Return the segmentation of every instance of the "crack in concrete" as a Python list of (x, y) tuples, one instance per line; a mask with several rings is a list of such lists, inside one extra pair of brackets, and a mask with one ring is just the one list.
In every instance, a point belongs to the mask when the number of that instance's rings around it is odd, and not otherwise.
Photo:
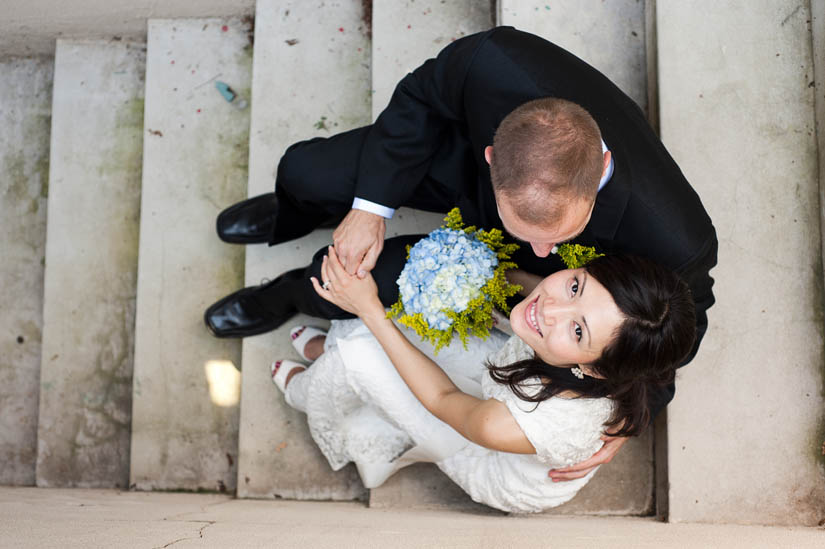
[(785, 26), (790, 19), (799, 12), (802, 7), (802, 5), (797, 5), (797, 7), (786, 17), (782, 21), (780, 26)]
[[(202, 505), (198, 511), (193, 511), (182, 513), (168, 517), (163, 517), (163, 521), (173, 522), (196, 523), (202, 523), (203, 525), (198, 531), (198, 539), (202, 539), (206, 528), (219, 522), (215, 520), (187, 520), (177, 518), (196, 513), (205, 513), (208, 508), (230, 503), (233, 500), (226, 500)], [(164, 549), (179, 542), (197, 538), (191, 537), (184, 537), (172, 541), (162, 546), (157, 546), (152, 549)]]
[[(202, 539), (205, 529), (212, 525), (217, 523), (217, 521), (197, 521), (193, 520), (191, 521), (173, 521), (176, 522), (199, 523), (205, 523), (198, 531), (198, 539)], [(164, 549), (179, 542), (197, 538), (191, 537), (184, 537), (172, 541), (162, 546), (157, 546), (153, 549)]]
[(207, 520), (187, 520), (182, 517), (197, 513), (206, 513), (208, 508), (210, 508), (230, 503), (233, 499), (227, 499), (225, 500), (201, 505), (199, 511), (189, 511), (177, 514), (170, 517), (164, 517), (163, 521), (188, 522), (211, 522)]

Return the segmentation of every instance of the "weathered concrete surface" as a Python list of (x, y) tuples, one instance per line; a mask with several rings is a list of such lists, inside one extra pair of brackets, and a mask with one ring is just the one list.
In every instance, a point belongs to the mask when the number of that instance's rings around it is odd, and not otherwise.
[[(825, 235), (825, 0), (811, 0), (811, 10), (815, 88), (815, 111), (819, 174), (820, 218), (820, 227), (821, 235)], [(822, 238), (823, 248), (823, 257), (825, 257), (825, 238)]]
[(369, 507), (373, 509), (445, 509), (483, 514), (502, 515), (499, 511), (475, 502), (459, 486), (454, 483), (435, 466), (428, 463), (416, 463), (397, 472), (381, 486), (370, 490)]
[(4, 225), (0, 235), (0, 310), (0, 395), (0, 485), (34, 485), (35, 474), (45, 253), (50, 128), (52, 93), (53, 59), (27, 59), (0, 63), (0, 148), (0, 217)]
[(225, 82), (248, 99), (251, 74), (251, 49), (247, 25), (237, 18), (225, 19), (159, 20), (149, 21), (143, 183), (136, 333), (134, 399), (132, 431), (131, 484), (140, 489), (189, 489), (234, 490), (236, 479), (240, 346), (237, 340), (219, 340), (208, 334), (202, 319), (206, 306), (239, 287), (243, 280), (243, 249), (222, 244), (215, 235), (214, 218), (223, 207), (245, 197), (248, 153), (249, 109), (239, 110), (226, 102), (215, 88), (215, 79)]
[[(285, 149), (294, 142), (316, 136), (327, 136), (369, 123), (369, 51), (368, 24), (363, 19), (362, 2), (354, 0), (340, 2), (260, 0), (257, 4), (250, 159), (249, 196), (273, 191), (278, 161)], [(289, 341), (289, 327), (306, 323), (323, 326), (323, 321), (300, 316), (272, 333), (244, 339), (243, 346), (242, 412), (239, 445), (238, 495), (242, 497), (336, 499), (352, 499), (364, 496), (364, 490), (353, 466), (333, 474), (309, 435), (304, 415), (290, 408), (271, 381), (269, 365), (278, 358), (299, 359)], [(306, 265), (316, 250), (331, 242), (331, 230), (320, 230), (301, 239), (273, 247), (251, 246), (247, 247), (246, 285), (255, 285), (284, 271)]]
[(809, 3), (760, 1), (741, 3), (658, 1), (661, 123), (662, 138), (701, 197), (716, 225), (720, 243), (718, 267), (713, 271), (717, 304), (709, 311), (710, 325), (697, 358), (679, 374), (676, 397), (669, 410), (670, 520), (677, 521), (739, 522), (767, 524), (815, 524), (825, 516), (825, 399), (823, 395), (823, 306), (811, 37)]
[(703, 549), (717, 547), (739, 549), (790, 547), (802, 549), (822, 547), (822, 529), (727, 525), (669, 524), (641, 518), (499, 516), (464, 511), (374, 510), (353, 502), (297, 502), (234, 500), (222, 495), (138, 493), (91, 490), (47, 490), (28, 488), (4, 488), (0, 490), (0, 524), (5, 544), (11, 547), (113, 547), (126, 548), (167, 547), (216, 547), (352, 548), (493, 547), (543, 548), (550, 547), (583, 548), (603, 547), (637, 549), (672, 547)]
[(601, 0), (567, 0), (560, 2), (509, 0), (499, 0), (499, 24), (513, 26), (519, 29), (539, 35), (564, 48), (591, 64), (607, 76), (636, 102), (643, 110), (647, 110), (647, 71), (645, 41), (645, 0), (612, 0), (608, 2)]
[(254, 0), (163, 0), (62, 0), (59, 10), (54, 9), (56, 5), (53, 0), (3, 0), (3, 16), (0, 20), (0, 56), (11, 55), (25, 56), (36, 55), (53, 55), (55, 38), (91, 38), (109, 39), (115, 36), (144, 40), (146, 36), (146, 20), (154, 18), (176, 18), (226, 16), (250, 14), (254, 11)]
[(125, 487), (128, 482), (134, 321), (140, 195), (145, 47), (141, 43), (58, 41), (55, 64), (45, 282), (38, 441), (37, 478), (38, 486)]

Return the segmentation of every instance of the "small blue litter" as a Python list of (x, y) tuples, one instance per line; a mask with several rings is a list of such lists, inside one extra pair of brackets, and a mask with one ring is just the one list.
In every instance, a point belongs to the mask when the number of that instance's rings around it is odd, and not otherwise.
[(239, 96), (229, 85), (221, 81), (216, 81), (215, 85), (217, 90), (219, 91), (226, 101), (241, 110), (245, 109), (248, 105), (247, 101)]

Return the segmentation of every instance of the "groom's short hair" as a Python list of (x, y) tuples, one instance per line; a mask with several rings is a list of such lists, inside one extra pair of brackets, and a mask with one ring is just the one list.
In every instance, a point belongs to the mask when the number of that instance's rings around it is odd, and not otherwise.
[(549, 97), (530, 101), (518, 107), (504, 118), (495, 133), (490, 168), (493, 187), (496, 193), (504, 195), (511, 201), (518, 216), (525, 222), (544, 225), (552, 224), (561, 218), (565, 204), (574, 199), (595, 200), (603, 167), (603, 154), (600, 130), (592, 116), (581, 106), (563, 99)]

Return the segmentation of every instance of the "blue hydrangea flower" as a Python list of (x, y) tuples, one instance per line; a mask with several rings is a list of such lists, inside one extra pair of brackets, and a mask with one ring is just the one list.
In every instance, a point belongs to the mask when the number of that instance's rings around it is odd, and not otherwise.
[(397, 281), (404, 310), (408, 314), (421, 313), (431, 328), (445, 330), (450, 327), (451, 321), (444, 311), (448, 310), (458, 313), (464, 311), (472, 300), (479, 296), (484, 285), (493, 275), (498, 263), (497, 255), (490, 247), (462, 231), (441, 227), (411, 247), (409, 258)]

